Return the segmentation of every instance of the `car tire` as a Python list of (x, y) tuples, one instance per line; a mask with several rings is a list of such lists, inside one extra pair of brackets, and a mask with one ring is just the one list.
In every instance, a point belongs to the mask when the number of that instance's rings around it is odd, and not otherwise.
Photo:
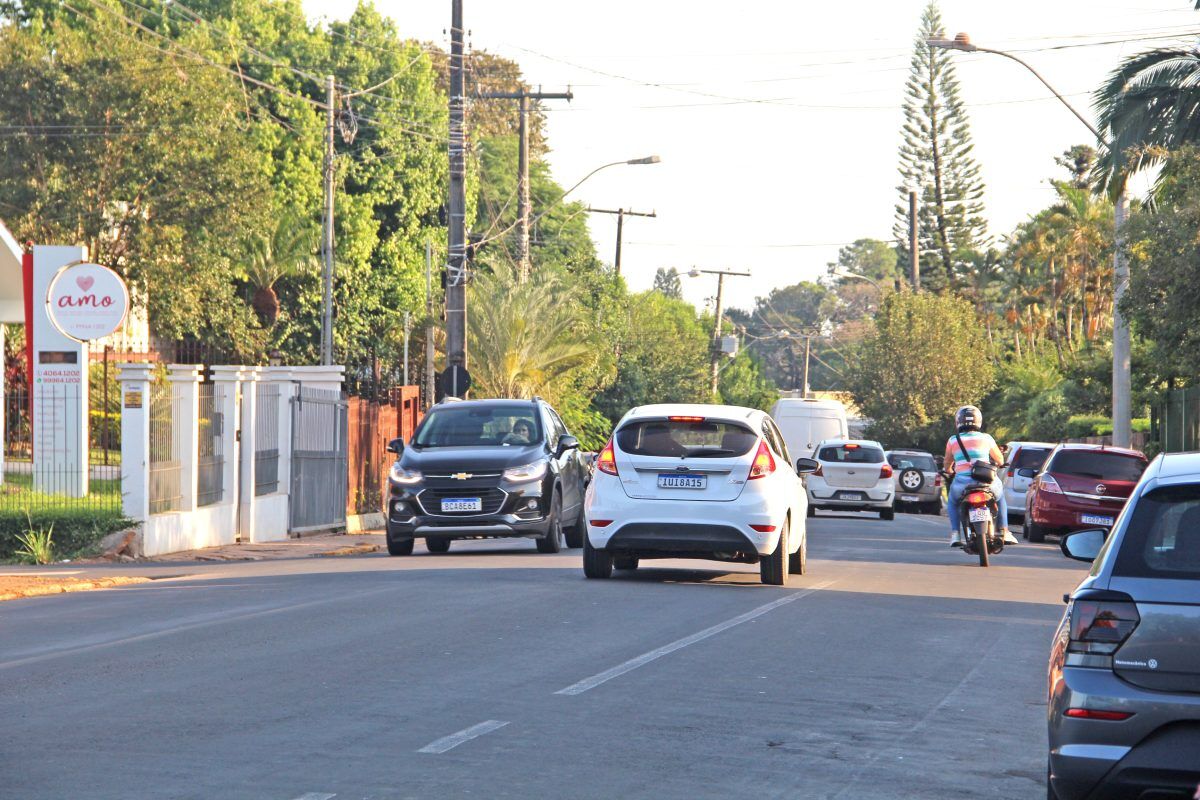
[(425, 543), (426, 547), (429, 552), (438, 554), (447, 553), (450, 549), (452, 540), (448, 538), (426, 538)]
[(638, 569), (639, 563), (639, 558), (635, 556), (613, 556), (613, 567), (617, 570), (624, 570), (629, 571)]
[(584, 538), (586, 535), (586, 524), (582, 504), (578, 511), (575, 522), (569, 526), (564, 526), (563, 531), (567, 548), (577, 549), (582, 547)]
[(552, 500), (550, 518), (546, 535), (542, 538), (535, 540), (538, 553), (549, 554), (559, 553), (562, 548), (562, 528), (561, 521), (562, 501), (561, 494), (556, 490)]
[(806, 512), (806, 517), (811, 518), (816, 517), (816, 509), (814, 505), (808, 504)]
[(411, 555), (414, 550), (414, 541), (412, 538), (402, 539), (395, 539), (389, 535), (385, 537), (388, 553), (392, 556), (404, 556)]
[(785, 586), (787, 582), (787, 576), (789, 556), (788, 551), (788, 525), (785, 523), (778, 540), (776, 548), (769, 555), (760, 557), (760, 580), (765, 585)]
[(889, 521), (894, 520), (895, 514), (895, 507), (893, 506), (888, 508), (879, 510), (879, 515), (882, 520)]
[(798, 549), (788, 557), (788, 573), (794, 575), (802, 575), (806, 573), (807, 569), (807, 537), (804, 536)]
[(591, 545), (590, 538), (585, 534), (583, 545), (583, 570), (587, 579), (606, 579), (611, 577), (614, 566), (614, 559), (611, 553), (604, 550), (598, 550)]
[(1046, 535), (1045, 527), (1027, 521), (1023, 526), (1023, 535), (1029, 542), (1036, 543), (1041, 543), (1045, 541)]

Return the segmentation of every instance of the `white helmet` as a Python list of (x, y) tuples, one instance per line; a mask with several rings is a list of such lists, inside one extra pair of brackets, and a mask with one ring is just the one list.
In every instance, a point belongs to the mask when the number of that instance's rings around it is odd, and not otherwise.
[(959, 408), (955, 415), (955, 425), (960, 430), (977, 430), (981, 429), (983, 422), (983, 418), (982, 413), (978, 407), (971, 405), (967, 405)]

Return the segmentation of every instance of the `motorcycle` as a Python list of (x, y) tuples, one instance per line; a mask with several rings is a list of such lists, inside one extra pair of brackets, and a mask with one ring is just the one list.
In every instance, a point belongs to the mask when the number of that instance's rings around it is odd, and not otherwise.
[[(978, 556), (980, 567), (989, 567), (990, 556), (1001, 553), (1004, 548), (1004, 541), (997, 524), (999, 507), (993, 486), (996, 473), (999, 468), (985, 462), (974, 462), (971, 473), (972, 481), (962, 493), (958, 509), (959, 524), (965, 553)], [(955, 479), (953, 475), (946, 475), (947, 484)]]

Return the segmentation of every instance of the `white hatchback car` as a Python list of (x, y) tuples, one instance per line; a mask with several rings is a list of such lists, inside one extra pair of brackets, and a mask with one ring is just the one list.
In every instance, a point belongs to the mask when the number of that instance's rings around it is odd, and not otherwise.
[(803, 574), (806, 568), (806, 496), (800, 475), (818, 467), (810, 458), (791, 464), (785, 443), (775, 423), (763, 411), (724, 405), (665, 404), (640, 407), (629, 411), (617, 425), (612, 438), (598, 456), (585, 502), (587, 525), (583, 556), (584, 574), (590, 578), (610, 578), (613, 569), (636, 569), (642, 558), (693, 558), (759, 564), (763, 584), (785, 585), (788, 574)]
[(829, 439), (820, 443), (815, 452), (818, 469), (807, 478), (808, 506), (810, 516), (818, 509), (865, 511), (877, 511), (883, 520), (893, 520), (895, 512), (895, 490), (892, 467), (887, 463), (882, 445), (874, 440)]

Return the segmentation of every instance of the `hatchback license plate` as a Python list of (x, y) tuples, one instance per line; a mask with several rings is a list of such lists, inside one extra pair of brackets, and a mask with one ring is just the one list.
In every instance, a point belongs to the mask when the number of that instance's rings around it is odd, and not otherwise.
[(703, 475), (658, 474), (658, 488), (664, 488), (687, 489), (696, 489), (701, 490), (706, 489), (707, 480), (707, 476)]
[(481, 498), (455, 498), (441, 500), (441, 510), (444, 512), (457, 512), (482, 511), (482, 503)]
[(1114, 523), (1114, 517), (1085, 514), (1080, 515), (1081, 523), (1087, 525), (1095, 525), (1107, 527), (1111, 527)]
[(986, 507), (977, 507), (969, 509), (969, 520), (972, 522), (983, 522), (990, 521), (992, 517), (990, 510)]
[(863, 492), (839, 491), (837, 494), (836, 499), (846, 501), (864, 501), (866, 498)]

